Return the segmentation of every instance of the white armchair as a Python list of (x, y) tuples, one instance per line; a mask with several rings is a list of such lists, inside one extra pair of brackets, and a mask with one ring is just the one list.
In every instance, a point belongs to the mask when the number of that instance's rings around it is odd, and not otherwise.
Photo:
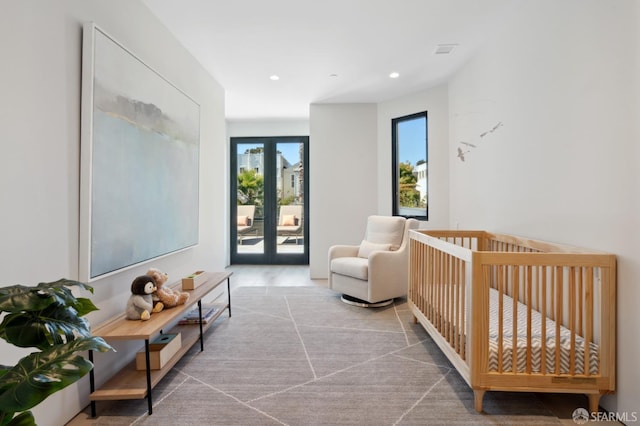
[(419, 224), (417, 220), (394, 216), (369, 216), (364, 239), (360, 245), (335, 245), (329, 248), (329, 271), (328, 286), (332, 289), (343, 294), (342, 300), (347, 303), (365, 307), (375, 307), (384, 306), (392, 303), (394, 298), (406, 296), (408, 286), (408, 259), (409, 241), (408, 230), (417, 229)]

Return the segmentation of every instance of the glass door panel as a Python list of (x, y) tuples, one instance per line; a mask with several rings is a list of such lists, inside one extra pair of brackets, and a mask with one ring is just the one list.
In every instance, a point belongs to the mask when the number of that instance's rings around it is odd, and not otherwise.
[(277, 243), (276, 247), (277, 253), (304, 253), (304, 243), (305, 239), (304, 230), (304, 143), (288, 142), (279, 142), (276, 146), (276, 178), (278, 215), (277, 228)]
[(264, 145), (255, 143), (249, 144), (240, 143), (236, 145), (237, 173), (236, 203), (237, 207), (237, 253), (264, 253)]

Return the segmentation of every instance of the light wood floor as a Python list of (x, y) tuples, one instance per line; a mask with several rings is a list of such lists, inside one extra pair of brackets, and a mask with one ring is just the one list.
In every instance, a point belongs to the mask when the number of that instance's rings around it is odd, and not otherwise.
[(327, 287), (327, 279), (312, 280), (310, 277), (309, 265), (231, 265), (226, 270), (233, 272), (231, 279), (231, 285), (232, 289), (240, 286), (318, 286)]

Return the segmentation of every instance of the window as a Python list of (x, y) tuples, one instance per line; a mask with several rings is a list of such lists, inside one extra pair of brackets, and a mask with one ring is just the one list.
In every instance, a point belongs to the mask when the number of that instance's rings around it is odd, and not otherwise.
[(392, 119), (392, 139), (393, 215), (415, 218), (424, 220), (428, 219), (428, 164), (427, 111)]

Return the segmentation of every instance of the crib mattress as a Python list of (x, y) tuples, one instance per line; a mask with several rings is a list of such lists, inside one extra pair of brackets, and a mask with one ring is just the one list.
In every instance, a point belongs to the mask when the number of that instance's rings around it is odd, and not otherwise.
[[(513, 340), (513, 298), (503, 294), (502, 372), (512, 372), (514, 346), (516, 351), (517, 372), (527, 372), (527, 306), (518, 301), (517, 308), (517, 338), (514, 344)], [(546, 317), (545, 323), (546, 333), (546, 356), (544, 360), (547, 374), (570, 374), (571, 348), (571, 331), (561, 325), (560, 332), (560, 371), (556, 373), (556, 322)], [(489, 342), (489, 371), (498, 371), (499, 347), (498, 337), (499, 323), (499, 291), (490, 288), (490, 319)], [(531, 321), (531, 373), (542, 373), (542, 339), (541, 334), (543, 318), (539, 312), (532, 310)], [(575, 334), (575, 354), (573, 374), (585, 374), (584, 358), (585, 360), (584, 338)], [(598, 345), (592, 342), (589, 345), (589, 374), (594, 375), (599, 373), (599, 356)]]

